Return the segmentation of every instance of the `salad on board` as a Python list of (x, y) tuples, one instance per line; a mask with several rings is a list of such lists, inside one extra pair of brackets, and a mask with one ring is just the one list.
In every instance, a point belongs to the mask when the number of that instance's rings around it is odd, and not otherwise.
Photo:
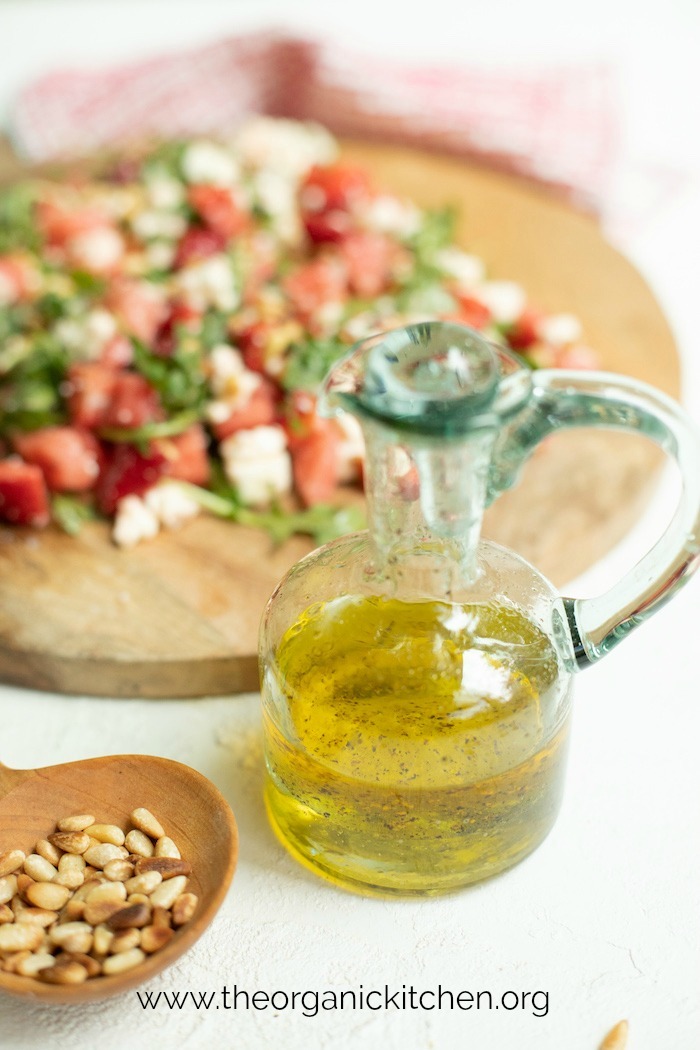
[(328, 369), (355, 342), (374, 332), (427, 319), (448, 319), (468, 325), (518, 351), (531, 366), (597, 367), (596, 354), (583, 343), (580, 322), (570, 314), (546, 315), (529, 303), (522, 287), (511, 281), (490, 279), (480, 259), (454, 245), (451, 209), (426, 210), (377, 186), (370, 171), (341, 160), (336, 140), (319, 125), (255, 117), (227, 139), (168, 142), (109, 164), (100, 175), (28, 180), (0, 194), (0, 521), (39, 528), (53, 522), (71, 534), (93, 517), (109, 520), (115, 544), (128, 548), (204, 511), (267, 529), (277, 542), (294, 532), (307, 532), (320, 543), (357, 526), (354, 510), (336, 504), (339, 486), (362, 482), (363, 442), (354, 417), (322, 418), (315, 409), (318, 389)]

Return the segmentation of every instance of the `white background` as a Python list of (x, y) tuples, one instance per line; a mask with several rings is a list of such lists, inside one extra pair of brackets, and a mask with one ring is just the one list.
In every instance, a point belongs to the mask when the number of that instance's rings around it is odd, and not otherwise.
[[(151, 990), (245, 988), (321, 989), (380, 985), (549, 991), (551, 1008), (545, 1018), (527, 1012), (332, 1014), (309, 1018), (288, 1014), (141, 1010), (132, 994), (106, 1004), (48, 1009), (0, 998), (0, 1047), (116, 1050), (156, 1046), (210, 1047), (417, 1050), (595, 1050), (605, 1031), (623, 1016), (631, 1020), (630, 1050), (695, 1050), (700, 1044), (698, 1001), (700, 918), (698, 911), (700, 694), (697, 665), (700, 588), (695, 581), (652, 622), (576, 683), (576, 713), (565, 804), (558, 824), (546, 843), (520, 867), (492, 882), (450, 898), (420, 902), (382, 902), (348, 896), (314, 879), (283, 854), (267, 829), (260, 799), (259, 715), (257, 697), (181, 702), (127, 702), (54, 697), (0, 687), (0, 758), (11, 767), (36, 766), (108, 753), (152, 752), (187, 762), (211, 777), (232, 803), (241, 829), (241, 858), (234, 886), (216, 924), (185, 959), (150, 986)], [(353, 4), (158, 0), (0, 1), (0, 113), (9, 113), (14, 93), (27, 78), (60, 64), (91, 66), (212, 39), (221, 31), (273, 23), (303, 27), (384, 53), (498, 63), (608, 58), (615, 66), (623, 114), (623, 193), (646, 194), (651, 168), (674, 169), (686, 176), (674, 198), (661, 203), (650, 219), (627, 233), (624, 248), (651, 283), (674, 328), (684, 361), (686, 405), (700, 419), (699, 327), (700, 137), (698, 130), (700, 7), (694, 0), (589, 1), (570, 11), (554, 1), (396, 4), (354, 0)], [(571, 588), (572, 594), (601, 590), (651, 544), (670, 512), (674, 486), (665, 482), (652, 509), (625, 543)]]

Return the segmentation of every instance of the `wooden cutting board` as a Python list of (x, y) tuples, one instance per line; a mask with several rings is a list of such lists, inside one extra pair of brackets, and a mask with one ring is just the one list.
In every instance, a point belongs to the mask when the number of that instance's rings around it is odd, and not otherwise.
[[(257, 689), (256, 638), (264, 604), (283, 573), (311, 547), (300, 537), (273, 551), (265, 534), (202, 516), (177, 533), (166, 533), (130, 552), (118, 550), (110, 542), (107, 526), (89, 526), (75, 539), (49, 528), (41, 532), (0, 527), (0, 680), (65, 693), (136, 697), (186, 697), (223, 694)], [(344, 156), (369, 166), (381, 184), (428, 207), (454, 202), (461, 212), (458, 241), (486, 261), (491, 275), (520, 281), (533, 302), (551, 312), (571, 311), (582, 319), (587, 341), (598, 351), (606, 369), (638, 377), (677, 397), (679, 393), (679, 364), (670, 329), (642, 277), (603, 238), (595, 222), (531, 186), (454, 160), (391, 147), (346, 143)], [(485, 535), (517, 550), (559, 586), (587, 568), (618, 541), (635, 520), (647, 496), (661, 456), (643, 438), (584, 431), (552, 438), (533, 456), (517, 488), (503, 496), (487, 515)], [(13, 163), (5, 157), (6, 176)]]

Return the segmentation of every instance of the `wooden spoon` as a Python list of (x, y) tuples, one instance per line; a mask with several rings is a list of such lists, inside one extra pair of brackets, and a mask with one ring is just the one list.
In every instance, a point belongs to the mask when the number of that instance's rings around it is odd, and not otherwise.
[(193, 867), (187, 888), (199, 896), (199, 906), (192, 920), (177, 931), (171, 942), (132, 970), (120, 975), (100, 976), (75, 986), (50, 985), (34, 979), (0, 971), (0, 991), (52, 1002), (82, 1002), (114, 996), (149, 980), (180, 957), (199, 937), (211, 921), (222, 902), (232, 878), (238, 855), (238, 837), (235, 819), (227, 802), (213, 784), (194, 769), (167, 759), (142, 755), (127, 755), (92, 759), (33, 770), (12, 770), (0, 764), (0, 852), (14, 848), (33, 853), (35, 841), (52, 833), (59, 818), (78, 813), (93, 813), (97, 822), (115, 824), (127, 830), (129, 814), (136, 808), (145, 807), (153, 813)]

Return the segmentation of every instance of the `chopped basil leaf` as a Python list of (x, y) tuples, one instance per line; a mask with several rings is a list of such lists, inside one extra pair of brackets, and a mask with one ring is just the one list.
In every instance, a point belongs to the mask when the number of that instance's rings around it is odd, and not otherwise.
[(287, 390), (304, 390), (315, 393), (322, 383), (331, 367), (349, 351), (349, 346), (338, 339), (321, 340), (311, 338), (292, 344), (287, 354), (285, 368), (282, 378), (282, 386)]
[(193, 418), (200, 418), (207, 395), (206, 384), (201, 365), (203, 359), (199, 349), (188, 350), (178, 347), (172, 355), (166, 357), (155, 354), (140, 342), (134, 340), (134, 366), (158, 393), (162, 404), (171, 414), (191, 409), (196, 412)]
[(96, 519), (97, 515), (91, 506), (76, 497), (63, 494), (53, 496), (51, 503), (52, 519), (63, 531), (72, 536), (77, 535), (85, 523)]
[(100, 437), (105, 440), (116, 443), (126, 443), (141, 445), (155, 439), (175, 436), (185, 431), (199, 419), (199, 412), (195, 410), (189, 410), (173, 416), (166, 420), (147, 423), (139, 427), (130, 428), (114, 427), (101, 428), (98, 432)]
[(37, 250), (40, 246), (40, 238), (34, 219), (35, 188), (30, 184), (21, 184), (5, 189), (0, 194), (0, 254), (17, 249), (28, 249)]

